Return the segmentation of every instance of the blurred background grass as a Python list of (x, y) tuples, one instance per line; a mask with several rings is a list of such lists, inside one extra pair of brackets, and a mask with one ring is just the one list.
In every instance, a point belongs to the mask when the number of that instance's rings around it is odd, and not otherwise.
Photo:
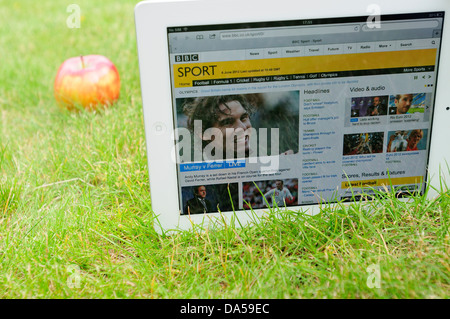
[[(66, 21), (71, 13), (66, 11), (70, 1), (0, 1), (0, 18), (3, 22), (0, 27), (0, 103), (1, 121), (0, 154), (2, 225), (1, 223), (2, 270), (12, 278), (9, 284), (17, 283), (21, 293), (8, 289), (0, 289), (7, 296), (34, 296), (35, 284), (31, 289), (16, 281), (24, 266), (34, 268), (38, 261), (51, 273), (55, 259), (83, 265), (85, 251), (81, 255), (73, 254), (68, 247), (83, 247), (87, 236), (93, 235), (93, 230), (114, 219), (114, 229), (125, 216), (150, 216), (150, 204), (140, 92), (133, 12), (136, 1), (76, 1), (81, 10), (81, 28), (68, 28)], [(73, 114), (58, 108), (53, 95), (53, 84), (58, 68), (69, 57), (99, 53), (106, 56), (117, 66), (121, 79), (120, 101), (106, 112)], [(91, 249), (101, 250), (101, 237), (94, 240)], [(39, 285), (49, 285), (44, 275)], [(145, 228), (152, 229), (151, 220), (146, 221)], [(57, 252), (49, 255), (52, 246)], [(51, 291), (47, 287), (41, 296)], [(93, 255), (90, 265), (95, 264)]]
[[(182, 232), (170, 237), (157, 235), (153, 228), (154, 215), (151, 210), (133, 12), (136, 1), (76, 1), (81, 9), (81, 29), (67, 28), (67, 7), (72, 1), (0, 1), (0, 220), (0, 298), (436, 298), (449, 297), (449, 195), (443, 192), (438, 200), (430, 202), (418, 197), (410, 204), (401, 203), (389, 194), (371, 206), (372, 215), (368, 216), (360, 205), (325, 210), (322, 215), (310, 217), (294, 212), (278, 215), (272, 212), (257, 225), (242, 230), (227, 226), (214, 231), (196, 231)], [(104, 112), (73, 114), (58, 108), (53, 97), (53, 82), (60, 64), (67, 58), (87, 54), (103, 54), (116, 64), (121, 77), (121, 96), (117, 104)], [(381, 275), (381, 288), (370, 288), (367, 283), (370, 273), (366, 268), (372, 265), (379, 267)]]

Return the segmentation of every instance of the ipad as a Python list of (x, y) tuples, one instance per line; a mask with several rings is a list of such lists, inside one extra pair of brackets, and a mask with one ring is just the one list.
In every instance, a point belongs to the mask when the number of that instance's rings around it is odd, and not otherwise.
[(153, 1), (139, 3), (135, 9), (137, 39), (152, 208), (158, 219), (156, 227), (160, 232), (227, 223), (245, 224), (273, 209), (317, 213), (323, 203), (339, 203), (371, 198), (379, 190), (394, 191), (401, 198), (420, 193), (432, 197), (445, 188), (448, 176), (450, 105), (450, 55), (449, 4), (448, 0), (408, 1), (343, 1), (325, 0), (302, 2), (294, 0), (209, 0), (205, 1)]

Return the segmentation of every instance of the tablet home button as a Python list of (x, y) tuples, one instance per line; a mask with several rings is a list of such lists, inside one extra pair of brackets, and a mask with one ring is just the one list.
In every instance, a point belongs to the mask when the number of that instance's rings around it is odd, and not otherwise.
[(167, 129), (165, 124), (161, 122), (155, 122), (153, 126), (153, 133), (157, 135), (161, 135), (165, 133)]

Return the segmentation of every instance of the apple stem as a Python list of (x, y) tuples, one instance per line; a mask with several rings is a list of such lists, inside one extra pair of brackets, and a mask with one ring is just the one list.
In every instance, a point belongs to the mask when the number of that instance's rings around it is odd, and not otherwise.
[(85, 64), (84, 61), (83, 56), (80, 56), (83, 70), (85, 68)]

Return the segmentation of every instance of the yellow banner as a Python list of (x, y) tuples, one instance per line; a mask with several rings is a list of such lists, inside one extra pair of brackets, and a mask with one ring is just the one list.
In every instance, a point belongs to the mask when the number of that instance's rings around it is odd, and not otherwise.
[(435, 65), (437, 49), (423, 49), (419, 50), (413, 50), (348, 54), (315, 56), (281, 58), (248, 60), (217, 62), (174, 64), (173, 69), (175, 80), (175, 87), (191, 87), (193, 80), (203, 80), (224, 79), (259, 76), (276, 76), (309, 73), (349, 71), (392, 68), (411, 67), (428, 66)]
[(422, 182), (423, 176), (414, 176), (412, 177), (405, 177), (395, 178), (387, 179), (389, 178), (381, 179), (368, 180), (348, 181), (342, 182), (341, 187), (343, 189), (349, 188), (351, 187), (355, 188), (370, 187), (376, 187), (385, 185), (388, 186), (392, 184), (393, 186), (399, 185), (403, 185), (418, 184)]

